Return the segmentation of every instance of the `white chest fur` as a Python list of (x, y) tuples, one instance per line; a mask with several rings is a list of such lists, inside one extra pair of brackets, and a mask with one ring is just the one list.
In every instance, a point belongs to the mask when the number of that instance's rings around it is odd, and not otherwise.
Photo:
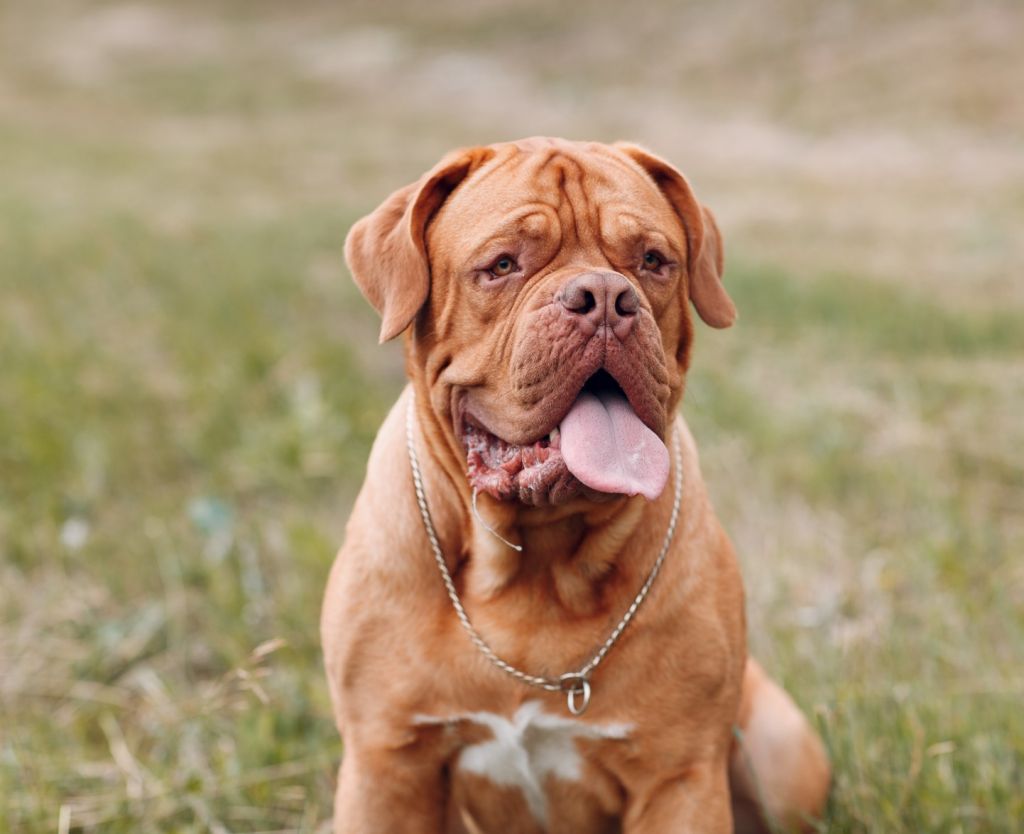
[(582, 779), (583, 761), (576, 740), (581, 739), (625, 739), (632, 728), (630, 724), (596, 724), (543, 712), (540, 701), (531, 701), (522, 705), (511, 718), (487, 712), (473, 712), (445, 718), (418, 716), (415, 722), (420, 725), (452, 725), (469, 722), (488, 728), (492, 734), (491, 738), (463, 747), (457, 760), (457, 769), (485, 777), (498, 786), (520, 788), (535, 819), (542, 824), (547, 821), (548, 803), (545, 785), (549, 778), (578, 782)]

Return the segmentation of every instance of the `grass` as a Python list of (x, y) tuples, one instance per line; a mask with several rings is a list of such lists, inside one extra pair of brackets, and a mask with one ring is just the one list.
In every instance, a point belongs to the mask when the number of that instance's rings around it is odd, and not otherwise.
[[(700, 330), (684, 410), (697, 435), (713, 499), (745, 565), (752, 647), (815, 719), (835, 762), (836, 785), (824, 830), (839, 832), (1016, 832), (1024, 815), (1024, 474), (1024, 293), (1015, 273), (1022, 215), (1019, 98), (1011, 95), (1021, 58), (1012, 36), (1015, 9), (867, 5), (844, 21), (788, 3), (752, 30), (744, 3), (666, 6), (629, 20), (597, 2), (571, 21), (552, 8), (433, 6), (315, 6), (287, 13), (269, 4), (129, 6), (66, 2), (9, 5), (0, 12), (0, 797), (0, 832), (316, 832), (330, 815), (333, 769), (340, 755), (320, 666), (316, 621), (323, 585), (376, 428), (404, 378), (397, 346), (375, 347), (377, 323), (341, 267), (341, 241), (350, 222), (456, 145), (539, 132), (643, 141), (684, 166), (725, 227), (739, 326), (723, 334)], [(660, 61), (630, 62), (671, 38), (689, 48), (659, 50)]]

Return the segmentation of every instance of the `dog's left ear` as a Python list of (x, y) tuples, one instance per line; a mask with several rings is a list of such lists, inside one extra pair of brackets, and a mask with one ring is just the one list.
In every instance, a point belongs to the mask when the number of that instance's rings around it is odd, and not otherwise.
[(399, 335), (410, 325), (429, 296), (430, 272), (425, 235), (429, 221), (460, 182), (494, 153), (489, 148), (471, 148), (451, 152), (418, 181), (396, 191), (370, 214), (359, 220), (351, 229), (345, 242), (345, 257), (355, 281), (363, 294), (383, 318), (379, 339), (382, 343)]
[(669, 201), (682, 221), (687, 238), (688, 281), (689, 297), (703, 321), (712, 327), (723, 328), (731, 326), (737, 317), (736, 309), (723, 284), (724, 257), (721, 233), (711, 211), (698, 202), (684, 176), (670, 164), (640, 147), (627, 143), (616, 143), (615, 147), (642, 167)]

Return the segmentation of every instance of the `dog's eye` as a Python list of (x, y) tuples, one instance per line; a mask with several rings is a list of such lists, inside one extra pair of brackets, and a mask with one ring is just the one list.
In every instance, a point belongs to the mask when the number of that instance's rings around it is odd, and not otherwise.
[(494, 277), (504, 277), (518, 271), (519, 267), (515, 260), (511, 256), (503, 255), (496, 260), (488, 270)]
[(649, 250), (644, 254), (643, 261), (644, 268), (650, 271), (658, 271), (665, 263), (664, 259), (656, 250)]

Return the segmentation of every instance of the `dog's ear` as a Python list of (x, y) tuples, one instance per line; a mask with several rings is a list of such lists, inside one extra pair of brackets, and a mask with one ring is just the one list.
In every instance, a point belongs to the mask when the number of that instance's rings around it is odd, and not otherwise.
[(721, 234), (712, 212), (698, 202), (684, 176), (668, 163), (640, 147), (627, 143), (616, 143), (616, 147), (644, 169), (669, 201), (682, 221), (687, 238), (688, 282), (689, 297), (703, 321), (714, 328), (727, 328), (736, 320), (736, 309), (722, 282), (724, 258)]
[(430, 286), (430, 267), (427, 254), (425, 234), (428, 222), (460, 182), (494, 153), (489, 148), (472, 148), (451, 152), (418, 181), (395, 192), (370, 214), (360, 220), (351, 228), (345, 243), (345, 257), (355, 281), (363, 294), (383, 318), (379, 340), (384, 343), (402, 333), (411, 323), (428, 298)]
[(738, 316), (734, 303), (726, 292), (722, 278), (724, 273), (724, 250), (721, 232), (713, 213), (708, 207), (702, 205), (701, 210), (704, 223), (704, 237), (695, 268), (698, 275), (694, 280), (691, 292), (693, 303), (704, 321), (711, 326), (718, 328), (730, 327)]

